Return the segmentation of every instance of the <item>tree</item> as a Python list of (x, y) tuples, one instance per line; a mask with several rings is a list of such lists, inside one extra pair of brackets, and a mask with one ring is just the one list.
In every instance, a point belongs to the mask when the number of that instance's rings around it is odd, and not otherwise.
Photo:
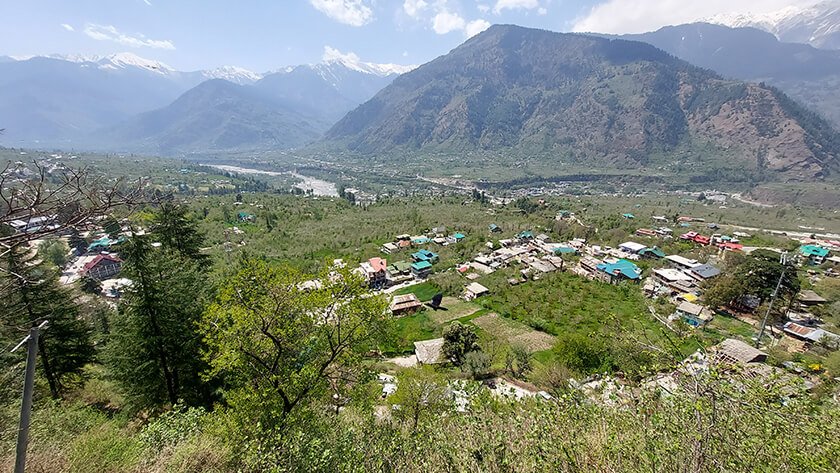
[(39, 254), (48, 261), (58, 268), (62, 268), (66, 265), (69, 249), (67, 245), (61, 239), (50, 239), (52, 240), (47, 240), (41, 243), (38, 249)]
[(173, 405), (181, 401), (189, 404), (210, 403), (210, 386), (203, 383), (200, 375), (207, 367), (202, 358), (203, 343), (198, 332), (198, 323), (208, 298), (208, 284), (197, 263), (166, 247), (152, 248), (147, 236), (135, 236), (126, 243), (122, 253), (124, 257), (123, 273), (134, 282), (127, 288), (111, 327), (111, 332), (106, 352), (106, 364), (111, 375), (122, 389), (130, 405), (135, 408), (153, 408), (167, 402)]
[[(779, 254), (764, 250), (757, 250), (748, 256), (736, 258), (727, 269), (727, 274), (712, 280), (706, 290), (705, 297), (708, 304), (713, 307), (719, 307), (739, 302), (746, 296), (754, 296), (763, 302), (770, 299), (781, 277), (783, 281), (779, 287), (779, 296), (781, 300), (792, 301), (800, 289), (800, 284), (797, 276), (796, 269), (793, 265), (784, 266), (779, 260)], [(786, 304), (778, 303), (777, 309), (783, 308)]]
[(478, 344), (478, 336), (474, 327), (461, 324), (460, 322), (455, 321), (445, 329), (443, 336), (444, 342), (442, 348), (442, 352), (445, 357), (457, 366), (461, 366), (464, 362), (466, 356), (469, 352), (481, 350)]
[(403, 370), (398, 379), (397, 390), (389, 399), (391, 404), (397, 408), (392, 411), (396, 417), (404, 422), (411, 422), (411, 430), (415, 431), (422, 420), (428, 417), (432, 417), (447, 409), (451, 404), (450, 398), (447, 394), (447, 389), (441, 377), (430, 366)]
[(524, 346), (516, 344), (512, 346), (510, 350), (506, 353), (505, 362), (507, 371), (517, 378), (523, 378), (531, 369), (530, 354)]
[(208, 259), (206, 255), (202, 255), (200, 251), (205, 239), (198, 229), (197, 223), (188, 213), (188, 209), (185, 205), (165, 202), (157, 210), (154, 214), (151, 227), (151, 231), (163, 245), (177, 252), (182, 256), (202, 264), (206, 263)]
[(486, 376), (490, 372), (492, 360), (490, 355), (481, 351), (472, 351), (466, 354), (462, 368), (470, 374), (475, 379), (480, 379)]
[(49, 323), (47, 330), (42, 333), (38, 340), (38, 359), (41, 372), (46, 379), (53, 398), (59, 398), (73, 378), (81, 374), (84, 365), (93, 361), (95, 353), (91, 338), (91, 329), (79, 316), (78, 309), (68, 292), (59, 284), (57, 273), (50, 269), (42, 262), (35, 261), (34, 257), (26, 255), (23, 249), (15, 248), (6, 253), (5, 269), (8, 275), (4, 279), (4, 296), (1, 301), (3, 326), (13, 329), (5, 334), (20, 339), (30, 327), (36, 326), (46, 319)]
[(320, 287), (308, 290), (302, 283), (312, 278), (290, 268), (273, 267), (262, 261), (246, 260), (238, 273), (223, 284), (216, 301), (207, 311), (202, 322), (202, 330), (209, 347), (207, 358), (214, 374), (224, 376), (230, 387), (227, 393), (228, 400), (236, 409), (252, 412), (266, 429), (282, 427), (292, 413), (311, 401), (323, 396), (331, 385), (341, 383), (360, 368), (361, 357), (373, 348), (387, 331), (386, 301), (381, 296), (371, 296), (364, 281), (348, 269), (338, 268), (327, 269), (319, 275)]

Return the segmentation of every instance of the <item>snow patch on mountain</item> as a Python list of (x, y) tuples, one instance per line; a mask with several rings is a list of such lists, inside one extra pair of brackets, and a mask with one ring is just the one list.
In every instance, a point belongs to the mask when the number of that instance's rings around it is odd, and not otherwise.
[(329, 46), (325, 46), (321, 64), (314, 66), (339, 64), (349, 69), (360, 72), (382, 76), (386, 76), (394, 74), (403, 74), (417, 67), (417, 65), (379, 64), (361, 61), (358, 55), (352, 52), (344, 53), (336, 49)]
[(252, 84), (261, 79), (264, 75), (236, 66), (223, 66), (215, 69), (202, 71), (202, 74), (209, 79), (222, 79), (241, 85)]
[(771, 33), (777, 36), (781, 41), (788, 42), (808, 43), (818, 48), (831, 49), (840, 49), (840, 0), (830, 0), (819, 3), (814, 2), (799, 6), (790, 6), (773, 12), (758, 14), (747, 12), (732, 13), (717, 15), (701, 21), (732, 27), (754, 27)]

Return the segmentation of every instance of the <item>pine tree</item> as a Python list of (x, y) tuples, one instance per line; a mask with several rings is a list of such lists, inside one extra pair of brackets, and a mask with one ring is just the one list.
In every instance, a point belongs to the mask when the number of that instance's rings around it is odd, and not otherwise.
[(167, 403), (207, 404), (210, 400), (210, 387), (201, 381), (200, 373), (207, 368), (201, 357), (202, 347), (201, 337), (197, 334), (197, 325), (204, 309), (208, 294), (207, 282), (197, 263), (166, 247), (153, 248), (145, 236), (135, 236), (125, 244), (123, 251), (124, 260), (123, 273), (134, 282), (126, 291), (111, 327), (111, 335), (106, 350), (106, 363), (112, 376), (122, 388), (133, 408), (151, 408)]
[(162, 245), (177, 252), (184, 257), (202, 264), (207, 263), (208, 258), (200, 252), (204, 239), (198, 229), (197, 222), (189, 216), (187, 207), (181, 204), (163, 203), (154, 215), (151, 231)]
[(4, 325), (12, 329), (6, 332), (23, 336), (30, 327), (37, 325), (46, 320), (50, 323), (38, 340), (38, 359), (40, 371), (47, 381), (52, 397), (57, 399), (68, 386), (74, 377), (80, 375), (84, 366), (95, 359), (95, 351), (92, 343), (91, 328), (79, 316), (79, 311), (68, 290), (61, 287), (55, 272), (47, 267), (44, 263), (25, 253), (26, 249), (10, 250), (6, 257), (6, 279), (2, 296), (2, 314)]

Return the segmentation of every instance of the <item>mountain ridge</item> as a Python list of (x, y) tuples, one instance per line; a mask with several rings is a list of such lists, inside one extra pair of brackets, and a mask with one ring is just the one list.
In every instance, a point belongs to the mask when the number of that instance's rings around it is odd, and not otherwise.
[(750, 166), (756, 173), (771, 172), (792, 179), (822, 178), (836, 168), (836, 145), (829, 125), (792, 102), (775, 89), (723, 79), (715, 73), (691, 65), (649, 44), (577, 34), (563, 34), (508, 25), (495, 25), (450, 52), (402, 76), (338, 122), (326, 134), (327, 142), (364, 154), (404, 151), (414, 153), (500, 149), (516, 152), (566, 157), (580, 163), (604, 162), (616, 166), (646, 166), (649, 155), (676, 150), (693, 142), (710, 144), (724, 156), (731, 156), (735, 167)]

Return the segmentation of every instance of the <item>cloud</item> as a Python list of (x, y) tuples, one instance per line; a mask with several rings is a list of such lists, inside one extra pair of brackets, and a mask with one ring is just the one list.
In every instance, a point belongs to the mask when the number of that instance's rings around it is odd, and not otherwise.
[(131, 35), (119, 32), (114, 26), (109, 25), (87, 24), (84, 29), (84, 34), (95, 40), (104, 41), (112, 41), (123, 45), (137, 48), (146, 47), (158, 49), (174, 50), (175, 47), (171, 40), (156, 40), (147, 38), (142, 34)]
[(152, 2), (151, 4), (150, 0), (143, 0), (144, 3), (149, 6), (152, 6)]
[(501, 14), (502, 11), (506, 9), (514, 10), (515, 9), (527, 9), (527, 10), (539, 8), (540, 7), (539, 0), (497, 0), (497, 1), (492, 11), (496, 14)]
[(547, 8), (541, 7), (538, 10), (538, 14), (542, 16), (547, 15), (548, 11)]
[(59, 25), (67, 31), (72, 32), (76, 31), (75, 30), (74, 27), (68, 24), (64, 23), (63, 24)]
[(712, 0), (695, 1), (675, 0), (607, 0), (595, 6), (583, 16), (574, 21), (572, 32), (593, 32), (619, 34), (645, 32), (655, 30), (663, 26), (688, 23), (720, 14), (729, 13), (765, 13), (778, 10), (794, 3), (806, 5), (814, 1), (770, 0)]
[(359, 56), (352, 52), (343, 53), (337, 49), (327, 45), (324, 48), (324, 52), (322, 56), (322, 61), (327, 62), (338, 61), (355, 63), (360, 61)]
[(462, 30), (465, 28), (466, 24), (465, 20), (460, 16), (458, 14), (449, 12), (444, 10), (435, 15), (432, 22), (432, 27), (435, 32), (440, 35), (446, 34), (453, 31)]
[(420, 13), (420, 12), (430, 5), (425, 0), (405, 0), (403, 6), (404, 11), (411, 17), (417, 17)]
[(315, 8), (330, 18), (341, 23), (353, 26), (359, 27), (369, 23), (373, 20), (373, 11), (365, 2), (365, 0), (309, 0), (310, 4)]
[(482, 19), (477, 19), (466, 24), (464, 31), (466, 37), (471, 37), (482, 32), (492, 25), (487, 21)]

